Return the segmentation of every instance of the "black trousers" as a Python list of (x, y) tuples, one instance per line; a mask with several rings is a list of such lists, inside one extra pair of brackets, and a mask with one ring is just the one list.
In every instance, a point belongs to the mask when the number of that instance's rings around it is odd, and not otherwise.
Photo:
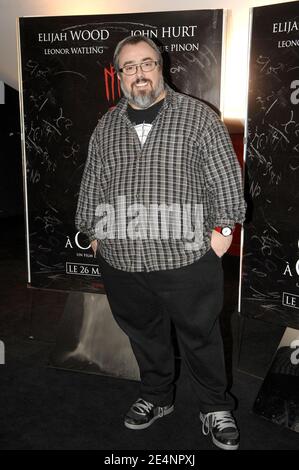
[(173, 401), (174, 389), (174, 351), (171, 337), (170, 322), (172, 321), (176, 330), (181, 356), (188, 368), (199, 409), (204, 413), (234, 409), (234, 402), (226, 390), (227, 386), (222, 339), (219, 324), (219, 316), (223, 303), (223, 277), (222, 262), (212, 249), (195, 263), (181, 268), (149, 272), (127, 272), (113, 268), (98, 252), (99, 264), (103, 279), (107, 296), (114, 318), (121, 328), (128, 336), (140, 370), (141, 384), (140, 396), (146, 400), (161, 406), (167, 405)]

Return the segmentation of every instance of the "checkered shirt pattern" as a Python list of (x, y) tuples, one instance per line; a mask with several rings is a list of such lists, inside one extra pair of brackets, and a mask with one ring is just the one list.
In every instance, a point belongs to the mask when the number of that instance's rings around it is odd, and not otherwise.
[(75, 226), (92, 240), (97, 238), (96, 227), (99, 218), (96, 214), (96, 209), (99, 204), (110, 204), (116, 208), (116, 214), (124, 213), (127, 207), (133, 204), (141, 204), (147, 208), (152, 204), (201, 204), (203, 211), (202, 244), (196, 249), (186, 249), (186, 240), (171, 238), (134, 238), (117, 236), (99, 240), (99, 251), (106, 261), (117, 269), (134, 272), (139, 271), (150, 271), (179, 268), (195, 262), (207, 252), (210, 247), (211, 230), (217, 226), (233, 226), (244, 221), (246, 205), (244, 201), (242, 183), (241, 170), (226, 128), (216, 113), (203, 103), (191, 97), (175, 92), (166, 84), (166, 97), (142, 148), (135, 130), (127, 115), (127, 100), (123, 97), (114, 109), (106, 113), (99, 121), (90, 139), (88, 155), (81, 183), (76, 214)]

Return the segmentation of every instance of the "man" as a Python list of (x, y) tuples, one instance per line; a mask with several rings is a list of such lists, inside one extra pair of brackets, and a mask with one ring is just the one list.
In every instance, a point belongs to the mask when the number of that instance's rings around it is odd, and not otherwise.
[(126, 414), (124, 423), (127, 428), (136, 430), (147, 428), (157, 419), (169, 414), (174, 410), (174, 359), (169, 326), (171, 320), (175, 326), (182, 356), (190, 373), (204, 434), (211, 434), (213, 442), (222, 449), (237, 449), (239, 445), (239, 434), (232, 412), (235, 404), (226, 391), (227, 386), (222, 342), (218, 318), (223, 302), (223, 276), (221, 258), (231, 244), (234, 225), (244, 220), (245, 208), (242, 192), (240, 169), (226, 129), (215, 113), (206, 105), (190, 97), (175, 92), (163, 81), (161, 53), (153, 41), (142, 37), (128, 37), (119, 43), (114, 53), (114, 63), (124, 96), (115, 108), (101, 118), (91, 137), (88, 157), (82, 180), (76, 217), (76, 227), (90, 238), (93, 251), (98, 257), (108, 299), (115, 319), (129, 338), (140, 369), (141, 384), (139, 397)]

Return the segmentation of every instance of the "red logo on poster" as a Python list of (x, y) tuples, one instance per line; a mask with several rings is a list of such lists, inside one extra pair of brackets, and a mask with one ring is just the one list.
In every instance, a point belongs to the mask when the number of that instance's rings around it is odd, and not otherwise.
[(117, 75), (113, 65), (110, 64), (110, 67), (105, 67), (104, 72), (105, 89), (106, 93), (106, 98), (108, 102), (111, 100), (114, 102), (117, 99), (121, 97), (120, 81), (117, 77)]

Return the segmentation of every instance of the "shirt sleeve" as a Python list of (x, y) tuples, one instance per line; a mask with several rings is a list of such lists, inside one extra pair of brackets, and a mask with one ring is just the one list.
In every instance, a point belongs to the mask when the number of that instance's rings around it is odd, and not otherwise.
[(243, 193), (243, 185), (240, 165), (234, 151), (230, 137), (227, 129), (217, 115), (213, 113), (211, 122), (203, 137), (203, 151), (205, 162), (204, 169), (207, 188), (210, 193), (211, 202), (213, 209), (213, 218), (214, 226), (228, 226), (233, 228), (236, 223), (241, 223), (245, 220), (246, 206)]
[(100, 183), (99, 185), (100, 163), (100, 158), (97, 131), (97, 127), (91, 136), (88, 149), (88, 155), (83, 174), (80, 188), (75, 219), (76, 228), (81, 232), (87, 235), (90, 241), (96, 238), (95, 230), (96, 220), (96, 208), (99, 203)]

